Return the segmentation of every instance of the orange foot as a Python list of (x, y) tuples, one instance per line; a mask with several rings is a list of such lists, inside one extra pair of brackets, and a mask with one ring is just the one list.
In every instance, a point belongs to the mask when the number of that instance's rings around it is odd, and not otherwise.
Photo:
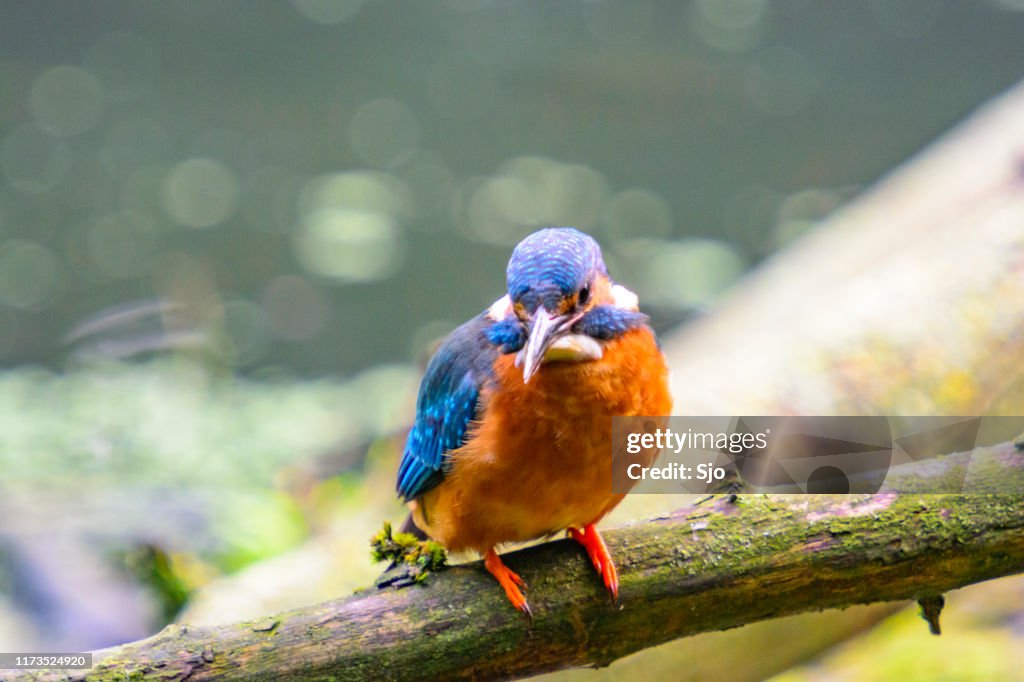
[(574, 528), (569, 529), (570, 536), (585, 548), (595, 568), (600, 575), (607, 589), (611, 594), (613, 601), (617, 600), (619, 585), (617, 571), (603, 539), (593, 524), (587, 524), (582, 531)]
[(532, 612), (520, 588), (526, 588), (526, 584), (519, 575), (514, 572), (505, 565), (492, 547), (485, 555), (484, 562), (486, 568), (498, 581), (505, 591), (507, 597), (514, 606), (525, 614), (532, 620)]

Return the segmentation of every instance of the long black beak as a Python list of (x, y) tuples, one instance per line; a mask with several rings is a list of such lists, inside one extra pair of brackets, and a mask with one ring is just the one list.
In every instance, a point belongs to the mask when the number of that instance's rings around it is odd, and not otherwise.
[(577, 319), (568, 315), (555, 315), (548, 312), (544, 307), (540, 305), (534, 315), (530, 328), (526, 345), (519, 353), (516, 358), (516, 366), (522, 366), (524, 377), (524, 383), (528, 383), (530, 379), (538, 370), (547, 351), (553, 342), (559, 338)]

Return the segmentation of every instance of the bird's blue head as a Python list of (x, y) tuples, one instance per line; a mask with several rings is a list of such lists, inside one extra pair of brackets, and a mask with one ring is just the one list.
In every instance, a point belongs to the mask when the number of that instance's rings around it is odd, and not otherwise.
[(556, 360), (569, 361), (595, 360), (602, 356), (601, 342), (647, 319), (636, 311), (636, 299), (631, 292), (611, 282), (598, 244), (593, 238), (573, 228), (563, 227), (542, 229), (528, 236), (515, 247), (507, 267), (508, 295), (493, 305), (490, 314), (497, 321), (490, 338), (506, 352), (518, 352), (515, 365), (523, 367), (524, 381), (528, 382), (544, 362)]
[(551, 312), (559, 311), (591, 286), (599, 275), (607, 279), (607, 272), (599, 246), (593, 238), (573, 228), (564, 227), (542, 229), (526, 237), (515, 247), (507, 267), (507, 287), (513, 306), (520, 306), (532, 316), (541, 305)]

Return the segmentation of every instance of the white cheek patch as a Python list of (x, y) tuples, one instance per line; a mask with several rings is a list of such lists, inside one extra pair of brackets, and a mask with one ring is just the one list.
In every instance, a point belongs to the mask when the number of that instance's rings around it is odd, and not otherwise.
[(639, 305), (637, 295), (628, 289), (621, 285), (616, 284), (612, 287), (611, 292), (613, 300), (613, 305), (617, 308), (633, 311), (639, 311)]
[(578, 334), (568, 334), (557, 339), (547, 350), (544, 355), (543, 362), (572, 361), (576, 362), (598, 360), (603, 356), (603, 348), (598, 341), (586, 335)]
[(502, 321), (512, 310), (512, 304), (509, 295), (506, 295), (494, 302), (488, 309), (487, 317), (495, 321)]

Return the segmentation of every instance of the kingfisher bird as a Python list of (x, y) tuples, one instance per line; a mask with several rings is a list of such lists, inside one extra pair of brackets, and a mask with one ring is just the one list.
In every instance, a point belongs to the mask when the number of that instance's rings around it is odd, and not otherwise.
[(583, 546), (614, 601), (618, 596), (618, 573), (596, 524), (624, 499), (612, 486), (612, 416), (667, 415), (671, 410), (668, 371), (662, 351), (634, 293), (610, 279), (597, 241), (572, 227), (544, 228), (527, 236), (514, 248), (506, 270), (507, 293), (474, 318), (458, 327), (443, 341), (429, 363), (419, 390), (415, 417), (398, 470), (397, 491), (412, 510), (403, 528), (439, 542), (452, 552), (474, 550), (483, 556), (486, 569), (495, 577), (514, 606), (530, 616), (523, 579), (503, 563), (496, 548), (565, 532)]

